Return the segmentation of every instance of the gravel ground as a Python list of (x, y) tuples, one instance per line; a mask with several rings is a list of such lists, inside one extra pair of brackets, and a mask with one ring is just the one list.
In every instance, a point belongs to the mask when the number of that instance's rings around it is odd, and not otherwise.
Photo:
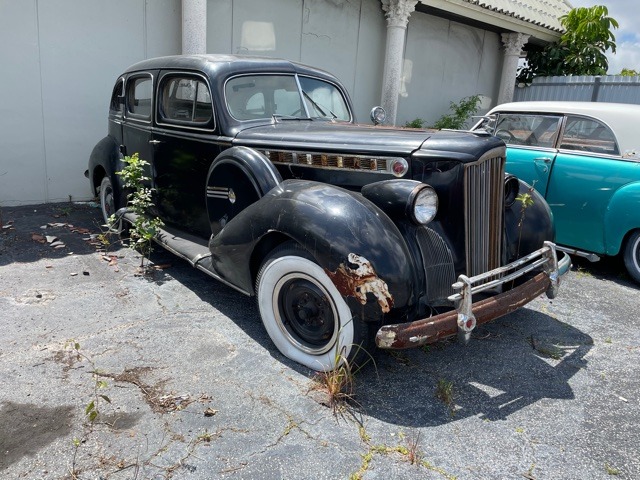
[[(109, 246), (100, 241), (99, 210), (92, 205), (56, 204), (2, 209), (0, 237), (0, 376), (0, 478), (53, 479), (209, 479), (214, 478), (413, 479), (571, 479), (640, 478), (640, 381), (635, 369), (640, 362), (640, 296), (617, 260), (595, 264), (580, 262), (566, 275), (556, 300), (540, 298), (524, 309), (478, 329), (468, 347), (446, 341), (426, 348), (396, 353), (377, 352), (374, 363), (356, 374), (353, 401), (343, 411), (333, 411), (315, 387), (314, 374), (284, 359), (269, 342), (252, 300), (218, 283), (159, 248), (153, 252), (151, 274), (138, 276), (140, 257), (114, 240)], [(86, 420), (85, 411), (93, 400), (99, 413), (93, 424)]]

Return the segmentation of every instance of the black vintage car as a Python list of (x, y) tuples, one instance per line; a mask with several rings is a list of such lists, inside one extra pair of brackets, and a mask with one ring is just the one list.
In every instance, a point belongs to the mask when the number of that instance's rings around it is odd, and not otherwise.
[[(284, 60), (226, 55), (164, 57), (143, 61), (127, 69), (115, 84), (109, 108), (108, 134), (92, 151), (87, 174), (94, 192), (99, 195), (105, 220), (116, 212), (131, 222), (118, 173), (124, 156), (136, 153), (150, 163), (148, 175), (155, 195), (155, 212), (166, 224), (155, 240), (196, 267), (248, 296), (256, 296), (264, 326), (282, 354), (314, 370), (330, 370), (342, 357), (352, 359), (374, 346), (396, 350), (422, 345), (456, 333), (466, 341), (476, 325), (517, 309), (542, 293), (555, 296), (560, 274), (569, 267), (569, 257), (557, 260), (551, 214), (543, 198), (516, 178), (505, 174), (505, 145), (500, 139), (485, 133), (413, 130), (356, 124), (348, 93), (335, 77), (320, 70)], [(534, 204), (524, 210), (515, 196), (530, 191)]]

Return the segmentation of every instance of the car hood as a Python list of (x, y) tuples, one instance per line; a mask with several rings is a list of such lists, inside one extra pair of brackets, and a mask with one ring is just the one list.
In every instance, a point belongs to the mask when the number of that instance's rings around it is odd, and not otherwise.
[(408, 156), (422, 148), (439, 150), (446, 145), (446, 151), (460, 149), (465, 153), (475, 156), (479, 146), (477, 138), (488, 136), (486, 134), (452, 131), (423, 130), (351, 124), (342, 122), (306, 121), (284, 120), (266, 126), (249, 127), (239, 132), (234, 139), (234, 145), (241, 145), (256, 148), (262, 148), (327, 152), (340, 152), (358, 154), (371, 154), (391, 156)]

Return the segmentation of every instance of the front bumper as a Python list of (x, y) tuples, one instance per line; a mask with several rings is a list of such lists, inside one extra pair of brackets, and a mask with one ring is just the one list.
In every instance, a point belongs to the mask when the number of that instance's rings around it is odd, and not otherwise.
[[(510, 264), (471, 278), (461, 275), (453, 288), (459, 292), (449, 297), (457, 309), (431, 317), (401, 324), (385, 325), (378, 330), (376, 337), (377, 347), (384, 349), (408, 349), (431, 343), (443, 338), (457, 334), (462, 341), (467, 342), (475, 326), (489, 321), (512, 312), (528, 303), (545, 292), (549, 298), (554, 298), (557, 293), (560, 276), (567, 272), (571, 264), (570, 257), (562, 252), (562, 258), (558, 261), (555, 243), (545, 242), (544, 247)], [(472, 295), (484, 291), (503, 285), (539, 268), (544, 270), (533, 278), (515, 288), (476, 303), (472, 303)]]

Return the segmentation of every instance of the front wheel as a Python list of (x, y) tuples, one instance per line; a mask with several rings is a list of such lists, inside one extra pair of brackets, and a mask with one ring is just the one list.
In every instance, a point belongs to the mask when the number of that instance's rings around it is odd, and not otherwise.
[(624, 263), (629, 274), (636, 282), (640, 283), (640, 231), (635, 231), (627, 240), (623, 256), (624, 256)]
[(362, 331), (362, 326), (358, 319), (354, 319), (348, 306), (332, 282), (320, 266), (316, 264), (304, 250), (294, 245), (287, 244), (275, 250), (262, 265), (256, 280), (256, 292), (258, 304), (263, 323), (271, 339), (280, 352), (288, 358), (316, 371), (330, 371), (345, 361), (351, 362), (358, 354), (366, 338)]

